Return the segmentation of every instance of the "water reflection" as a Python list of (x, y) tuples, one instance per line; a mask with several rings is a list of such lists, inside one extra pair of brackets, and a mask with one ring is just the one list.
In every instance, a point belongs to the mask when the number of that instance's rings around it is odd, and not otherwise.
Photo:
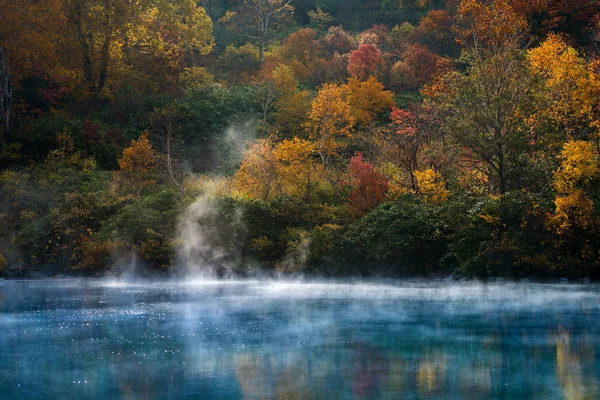
[(174, 399), (183, 397), (241, 399), (437, 399), (441, 398), (498, 399), (548, 398), (567, 399), (598, 399), (599, 364), (595, 356), (600, 346), (600, 287), (594, 286), (500, 285), (445, 285), (440, 283), (396, 282), (359, 284), (238, 282), (200, 282), (193, 284), (120, 285), (94, 281), (64, 282), (10, 282), (0, 287), (0, 388), (0, 399), (38, 398), (43, 399), (71, 398)]
[(586, 333), (580, 336), (579, 343), (574, 343), (577, 339), (573, 340), (570, 332), (561, 328), (556, 336), (556, 376), (564, 394), (564, 399), (569, 400), (598, 399), (597, 371), (588, 367), (594, 365), (594, 348), (589, 341), (589, 335)]

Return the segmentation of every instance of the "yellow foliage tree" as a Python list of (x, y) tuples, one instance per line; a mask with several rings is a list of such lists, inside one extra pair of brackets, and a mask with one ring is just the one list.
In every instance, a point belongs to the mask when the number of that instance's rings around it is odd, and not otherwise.
[(457, 42), (466, 48), (478, 52), (496, 54), (504, 49), (520, 45), (528, 30), (526, 19), (516, 13), (508, 0), (496, 0), (485, 2), (474, 0), (463, 0), (460, 4), (454, 28)]
[(575, 138), (579, 130), (584, 130), (594, 123), (595, 119), (594, 114), (599, 104), (598, 98), (600, 94), (600, 76), (597, 72), (597, 63), (589, 63), (572, 47), (568, 45), (561, 36), (552, 34), (538, 47), (528, 51), (528, 60), (533, 74), (541, 78), (544, 86), (545, 102), (531, 120), (534, 124), (544, 120), (550, 120), (553, 124), (561, 127), (566, 133), (568, 138)]
[(249, 197), (265, 201), (274, 199), (278, 195), (283, 194), (309, 201), (314, 198), (315, 191), (324, 184), (324, 167), (317, 159), (317, 145), (313, 142), (297, 138), (283, 140), (276, 144), (270, 139), (260, 139), (249, 148), (244, 155), (241, 165), (235, 177), (236, 184), (239, 192)]
[(113, 181), (113, 185), (116, 191), (120, 193), (132, 193), (139, 197), (142, 191), (145, 187), (155, 183), (154, 174), (155, 167), (158, 161), (158, 157), (151, 144), (148, 138), (148, 132), (143, 132), (137, 140), (132, 140), (131, 145), (123, 150), (122, 156), (118, 161), (120, 169), (114, 173)]
[(353, 135), (352, 131), (357, 119), (352, 114), (352, 110), (347, 89), (334, 84), (324, 84), (320, 89), (312, 104), (307, 123), (305, 125), (310, 138), (316, 141), (318, 152), (324, 165), (328, 165), (332, 156), (336, 156), (338, 148), (342, 147), (341, 139), (346, 138), (351, 138)]
[(432, 169), (428, 169), (423, 171), (415, 171), (414, 173), (419, 193), (427, 204), (440, 204), (448, 199), (450, 194), (446, 187), (443, 177), (437, 172)]
[(178, 70), (182, 65), (183, 58), (192, 50), (206, 55), (213, 47), (212, 22), (203, 8), (197, 6), (195, 0), (144, 0), (133, 2), (122, 0), (64, 0), (64, 15), (68, 21), (68, 33), (78, 46), (84, 80), (93, 91), (101, 91), (108, 81), (110, 73), (129, 68), (139, 72), (156, 73), (159, 65), (171, 70)]
[(594, 205), (592, 200), (585, 196), (581, 190), (575, 190), (567, 195), (555, 197), (555, 214), (551, 217), (550, 222), (553, 227), (558, 234), (564, 234), (575, 228), (586, 230), (592, 227), (594, 220), (592, 216)]
[(241, 164), (235, 176), (236, 185), (239, 192), (249, 197), (263, 200), (264, 201), (274, 198), (280, 191), (277, 172), (277, 160), (273, 153), (274, 145), (271, 139), (266, 138), (259, 140), (250, 146), (248, 150), (244, 153)]
[(277, 173), (282, 186), (282, 191), (286, 194), (299, 197), (308, 202), (312, 198), (316, 188), (323, 184), (324, 168), (323, 164), (316, 159), (317, 153), (317, 147), (315, 143), (310, 141), (297, 138), (283, 141), (276, 146), (274, 150), (274, 156), (279, 162), (277, 169)]
[(393, 97), (393, 93), (384, 89), (384, 87), (375, 77), (371, 76), (365, 81), (361, 81), (355, 78), (350, 78), (345, 86), (349, 94), (348, 97), (351, 107), (351, 112), (358, 125), (362, 127), (367, 127), (376, 115), (391, 108), (394, 104)]
[(554, 175), (554, 184), (558, 193), (568, 193), (573, 191), (578, 187), (585, 187), (591, 179), (595, 177), (598, 171), (598, 154), (594, 147), (593, 143), (581, 140), (574, 140), (564, 144), (563, 149), (560, 155), (561, 165)]
[(598, 170), (598, 155), (591, 142), (584, 141), (570, 141), (565, 144), (560, 155), (561, 165), (554, 175), (554, 185), (558, 195), (555, 200), (556, 211), (549, 221), (557, 233), (564, 234), (575, 228), (588, 230), (594, 226), (593, 210), (595, 205), (592, 200), (587, 197), (584, 191), (588, 188), (591, 180), (597, 176)]
[(306, 123), (311, 104), (310, 94), (307, 90), (298, 90), (298, 82), (294, 77), (290, 67), (283, 65), (279, 65), (273, 72), (271, 77), (274, 86), (276, 98), (274, 105), (275, 110), (274, 115), (276, 129), (291, 136), (296, 136), (302, 133), (303, 124)]

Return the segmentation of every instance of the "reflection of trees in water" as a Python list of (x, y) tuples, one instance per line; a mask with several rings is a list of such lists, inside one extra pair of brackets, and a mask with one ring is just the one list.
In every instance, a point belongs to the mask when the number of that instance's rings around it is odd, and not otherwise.
[(382, 351), (372, 347), (362, 345), (353, 349), (352, 365), (353, 369), (352, 374), (352, 388), (356, 399), (367, 399), (372, 398), (380, 392), (383, 378), (389, 374), (389, 362), (387, 357)]
[(448, 359), (446, 354), (438, 350), (426, 355), (418, 364), (416, 380), (419, 393), (425, 395), (438, 393), (444, 390), (447, 379), (448, 363)]
[(556, 373), (557, 379), (563, 391), (566, 400), (574, 400), (597, 399), (599, 394), (597, 378), (594, 375), (594, 369), (585, 369), (585, 364), (591, 364), (594, 359), (594, 349), (587, 334), (583, 336), (578, 343), (571, 336), (569, 331), (561, 329), (556, 336)]
[(286, 400), (315, 399), (320, 388), (315, 383), (326, 380), (322, 375), (328, 373), (327, 368), (312, 368), (309, 360), (300, 353), (294, 353), (284, 357), (280, 354), (272, 354), (265, 352), (249, 352), (235, 355), (233, 360), (237, 379), (245, 399), (277, 399)]

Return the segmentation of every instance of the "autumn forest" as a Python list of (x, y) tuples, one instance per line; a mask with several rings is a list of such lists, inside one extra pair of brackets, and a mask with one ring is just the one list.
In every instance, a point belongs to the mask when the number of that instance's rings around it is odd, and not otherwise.
[(102, 274), (131, 262), (152, 273), (174, 273), (189, 264), (208, 265), (220, 274), (248, 275), (254, 272), (330, 276), (502, 277), (511, 279), (600, 278), (600, 2), (589, 0), (0, 0), (0, 276), (25, 276), (41, 267), (64, 273)]

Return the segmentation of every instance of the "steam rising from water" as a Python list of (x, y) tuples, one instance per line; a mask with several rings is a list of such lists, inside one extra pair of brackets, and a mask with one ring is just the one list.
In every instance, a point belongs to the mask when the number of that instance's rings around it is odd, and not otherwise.
[(0, 287), (0, 398), (107, 398), (120, 397), (173, 398), (193, 397), (202, 398), (447, 398), (452, 399), (597, 398), (599, 359), (600, 285), (486, 284), (477, 282), (409, 281), (319, 281), (219, 280), (206, 278), (161, 282), (131, 282), (100, 280), (10, 281)]
[[(242, 210), (236, 208), (219, 213), (219, 206), (214, 187), (206, 187), (203, 194), (197, 198), (195, 202), (187, 208), (180, 218), (178, 226), (178, 235), (180, 246), (178, 257), (180, 269), (187, 276), (198, 276), (209, 277), (230, 275), (241, 268), (243, 261), (243, 245), (247, 230), (242, 219)], [(256, 137), (256, 120), (249, 120), (241, 123), (236, 123), (229, 126), (224, 135), (215, 145), (219, 149), (216, 153), (221, 154), (220, 167), (227, 168), (231, 165), (237, 165), (249, 142)]]
[(198, 275), (208, 277), (219, 275), (229, 275), (242, 264), (242, 252), (241, 248), (246, 231), (241, 218), (241, 210), (235, 209), (230, 221), (226, 222), (219, 219), (218, 206), (216, 201), (211, 195), (203, 195), (196, 200), (185, 212), (180, 219), (179, 230), (181, 245), (178, 258), (184, 272), (188, 276)]

